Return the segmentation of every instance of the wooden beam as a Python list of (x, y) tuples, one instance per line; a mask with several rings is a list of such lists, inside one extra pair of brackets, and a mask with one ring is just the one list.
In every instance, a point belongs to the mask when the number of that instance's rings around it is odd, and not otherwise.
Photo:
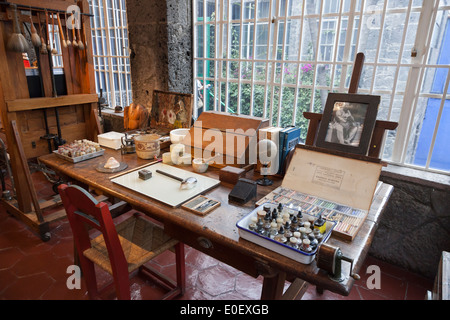
[(95, 94), (76, 94), (74, 95), (70, 95), (55, 97), (48, 97), (28, 99), (18, 99), (6, 101), (8, 112), (14, 112), (32, 110), (37, 109), (58, 107), (83, 104), (94, 103), (98, 103), (98, 96)]

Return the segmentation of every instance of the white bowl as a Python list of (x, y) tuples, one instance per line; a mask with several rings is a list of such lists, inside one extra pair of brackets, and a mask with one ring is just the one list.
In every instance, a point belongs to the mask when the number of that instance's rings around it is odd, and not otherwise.
[(200, 158), (195, 158), (194, 160), (193, 158), (192, 164), (194, 171), (198, 173), (203, 173), (207, 171), (208, 167), (208, 163), (206, 163), (205, 164), (204, 159)]
[(170, 137), (171, 141), (173, 144), (177, 144), (183, 141), (184, 137), (189, 133), (189, 129), (179, 128), (181, 129), (175, 129), (170, 131)]

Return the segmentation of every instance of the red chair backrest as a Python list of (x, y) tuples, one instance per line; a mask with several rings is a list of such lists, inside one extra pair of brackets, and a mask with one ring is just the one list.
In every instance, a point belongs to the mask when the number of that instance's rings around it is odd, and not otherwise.
[(115, 226), (107, 204), (103, 202), (98, 202), (94, 197), (81, 187), (74, 185), (61, 184), (58, 188), (73, 234), (74, 241), (80, 257), (85, 250), (91, 248), (91, 241), (88, 230), (85, 225), (86, 224), (100, 231), (103, 235), (106, 244), (111, 265), (114, 272), (122, 271), (127, 272), (127, 262), (121, 246)]

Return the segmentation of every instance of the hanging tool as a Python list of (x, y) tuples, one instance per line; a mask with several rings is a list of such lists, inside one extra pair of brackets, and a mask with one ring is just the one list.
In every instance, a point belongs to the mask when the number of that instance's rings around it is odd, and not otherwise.
[(85, 48), (82, 40), (81, 35), (80, 29), (82, 26), (82, 22), (81, 20), (80, 27), (78, 30), (77, 28), (78, 40), (78, 46), (80, 50), (84, 50), (84, 48)]
[[(38, 49), (42, 46), (42, 42), (40, 40), (38, 44), (35, 40), (35, 42), (32, 42), (34, 47), (35, 47), (36, 58), (39, 75), (40, 86), (41, 92), (41, 96), (44, 97), (45, 95), (43, 82), (42, 75), (42, 70), (40, 58), (40, 54), (38, 54)], [(40, 137), (40, 139), (47, 140), (49, 153), (53, 151), (51, 140), (55, 139), (57, 135), (51, 134), (49, 132), (49, 128), (47, 119), (47, 115), (46, 108), (43, 108), (44, 119), (46, 135)], [(33, 34), (33, 31), (28, 30), (30, 34)], [(31, 23), (31, 26), (33, 26), (33, 23)], [(36, 30), (34, 30), (35, 34)], [(39, 35), (38, 38), (40, 38)]]
[[(56, 149), (61, 145), (65, 144), (66, 142), (62, 137), (58, 110), (56, 106), (54, 109), (57, 127), (58, 134), (51, 137), (52, 140), (53, 138), (55, 150)], [(47, 57), (48, 57), (50, 73), (52, 85), (52, 96), (57, 98), (57, 94), (54, 74), (53, 67), (53, 58), (51, 54), (48, 54)], [(46, 17), (47, 37), (49, 37), (48, 19), (48, 15), (46, 13)], [(49, 38), (47, 38), (47, 44), (51, 43), (50, 42)], [(45, 119), (47, 119), (46, 114), (45, 115)], [(47, 136), (48, 139), (51, 136)]]
[(69, 29), (68, 24), (67, 15), (65, 12), (65, 17), (66, 33), (66, 38), (67, 36), (66, 44), (67, 46), (71, 46), (71, 42), (69, 36), (69, 31), (68, 31)]
[(75, 21), (74, 13), (72, 13), (72, 43), (73, 47), (78, 47), (78, 44), (75, 33), (75, 25), (74, 21)]
[(45, 14), (46, 26), (45, 24), (47, 39), (47, 49), (50, 53), (52, 48), (51, 49), (50, 37), (49, 26), (48, 13), (46, 9), (45, 10)]
[(86, 32), (86, 28), (83, 27), (83, 32), (84, 38), (85, 46), (87, 49), (87, 41)]
[[(37, 32), (33, 22), (33, 18), (31, 10), (30, 13), (30, 20), (31, 36), (31, 40), (33, 45), (36, 49), (40, 48), (41, 44), (41, 39)], [(37, 50), (36, 51), (37, 53)]]
[(12, 4), (11, 6), (13, 14), (13, 32), (10, 37), (7, 44), (7, 49), (10, 51), (25, 53), (27, 52), (28, 48), (28, 43), (24, 36), (23, 35), (20, 30), (20, 26), (17, 13), (17, 6), (16, 4)]
[(63, 47), (66, 48), (67, 46), (67, 45), (66, 41), (64, 37), (64, 33), (62, 27), (60, 18), (59, 13), (55, 13), (57, 14), (58, 30), (59, 28), (60, 37), (62, 41)]
[(55, 31), (54, 17), (54, 13), (51, 13), (52, 25), (52, 41), (53, 45), (51, 53), (55, 55), (58, 53), (56, 48)]
[(47, 48), (45, 44), (45, 42), (41, 25), (41, 19), (39, 11), (38, 14), (38, 21), (40, 36), (41, 41), (40, 54), (47, 54), (48, 52)]

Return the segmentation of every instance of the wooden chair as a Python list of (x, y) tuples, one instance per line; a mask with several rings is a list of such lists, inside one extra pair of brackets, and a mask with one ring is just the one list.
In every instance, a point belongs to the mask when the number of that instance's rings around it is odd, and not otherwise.
[[(185, 276), (184, 245), (165, 234), (163, 228), (151, 221), (138, 212), (115, 226), (108, 207), (106, 203), (97, 201), (85, 190), (78, 186), (62, 184), (58, 187), (73, 234), (75, 244), (90, 299), (98, 299), (101, 293), (110, 287), (109, 285), (101, 290), (98, 289), (94, 263), (112, 275), (117, 295), (118, 299), (130, 299), (130, 274), (139, 269), (146, 275), (151, 277), (169, 290), (161, 299), (169, 299), (184, 293), (185, 287)], [(144, 264), (165, 251), (174, 248), (176, 256), (176, 282)], [(102, 233), (92, 240), (87, 229), (86, 224)]]

